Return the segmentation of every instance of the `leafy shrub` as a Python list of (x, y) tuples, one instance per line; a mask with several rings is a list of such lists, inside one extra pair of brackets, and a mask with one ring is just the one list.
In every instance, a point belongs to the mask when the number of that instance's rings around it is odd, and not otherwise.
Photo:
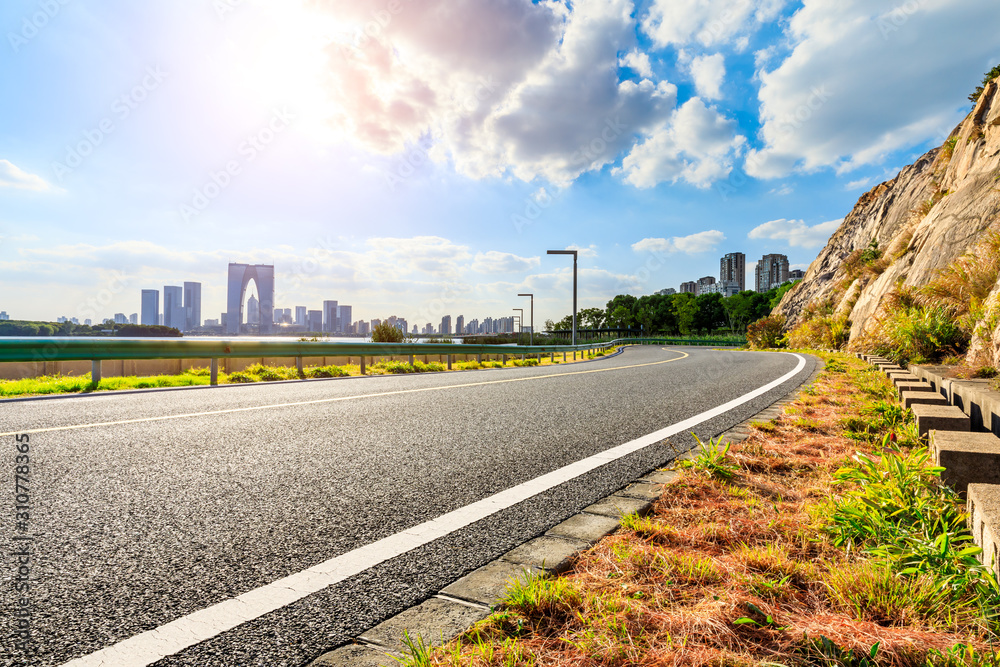
[(437, 362), (425, 363), (415, 360), (414, 365), (415, 372), (441, 372), (446, 370), (446, 366), (444, 364)]
[(690, 468), (703, 473), (716, 480), (725, 481), (731, 480), (739, 468), (728, 456), (731, 443), (722, 443), (721, 438), (714, 440), (710, 439), (704, 443), (695, 435), (698, 446), (698, 452), (695, 457), (678, 462), (677, 467), (682, 468)]
[(785, 322), (784, 316), (778, 315), (770, 315), (750, 324), (747, 328), (747, 343), (751, 349), (768, 349), (780, 347), (782, 342), (782, 333)]
[(966, 349), (971, 337), (970, 333), (962, 328), (951, 310), (941, 307), (912, 306), (889, 311), (865, 337), (862, 347), (898, 363), (912, 362), (917, 363), (926, 363), (950, 354), (959, 354)]
[(535, 358), (528, 358), (523, 360), (519, 359), (513, 359), (513, 365), (522, 367), (531, 366), (537, 366), (539, 361)]
[(260, 381), (266, 381), (264, 382), (298, 379), (298, 372), (296, 368), (268, 366), (261, 364), (253, 364), (245, 369), (245, 372), (256, 377)]
[(968, 99), (975, 105), (978, 101), (988, 83), (999, 76), (1000, 76), (1000, 65), (997, 65), (984, 75), (984, 78), (981, 84), (970, 94)]
[(305, 370), (306, 377), (313, 378), (327, 378), (340, 377), (350, 375), (347, 371), (342, 368), (337, 366), (329, 365), (310, 368)]
[(260, 381), (257, 377), (244, 371), (236, 371), (228, 375), (228, 383), (253, 383)]
[(372, 366), (372, 372), (386, 374), (404, 374), (416, 372), (415, 367), (403, 362), (389, 360), (387, 361), (380, 361)]
[(406, 333), (400, 329), (392, 326), (385, 320), (372, 328), (371, 335), (372, 342), (383, 343), (402, 343), (406, 338)]
[(788, 345), (793, 348), (809, 348), (842, 349), (846, 346), (850, 332), (850, 323), (846, 316), (825, 315), (806, 319), (789, 332), (787, 338)]

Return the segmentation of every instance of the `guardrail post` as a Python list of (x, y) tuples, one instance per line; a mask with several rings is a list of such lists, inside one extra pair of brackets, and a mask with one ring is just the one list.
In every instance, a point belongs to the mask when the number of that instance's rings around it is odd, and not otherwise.
[(210, 386), (217, 386), (218, 384), (219, 362), (218, 358), (212, 358), (210, 364)]
[(563, 359), (563, 363), (566, 363), (567, 361), (567, 354), (565, 351), (562, 353)]
[(476, 355), (477, 361), (477, 363), (482, 364), (482, 354), (478, 354)]
[(360, 374), (365, 376), (366, 372), (366, 358), (363, 354), (360, 358)]
[(409, 364), (412, 368), (413, 367), (415, 366), (414, 359), (414, 355), (410, 354), (409, 357)]
[(452, 356), (453, 355), (450, 354), (446, 355), (447, 359), (447, 368), (448, 370), (452, 370)]
[(507, 363), (508, 356), (507, 354), (503, 354), (502, 357), (502, 364), (505, 366)]
[(304, 376), (303, 357), (299, 356), (300, 357), (296, 357), (296, 366), (297, 372), (300, 378)]
[(101, 381), (101, 360), (92, 360), (92, 369), (91, 374), (92, 376), (91, 381), (95, 385)]

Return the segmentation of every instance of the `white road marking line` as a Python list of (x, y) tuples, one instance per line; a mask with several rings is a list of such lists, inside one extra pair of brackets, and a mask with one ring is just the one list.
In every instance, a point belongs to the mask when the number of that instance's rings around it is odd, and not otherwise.
[(601, 369), (560, 373), (521, 378), (513, 378), (500, 380), (384, 392), (369, 394), (275, 404), (171, 415), (123, 420), (14, 431), (5, 433), (0, 433), (0, 437), (24, 434), (33, 434), (142, 423), (261, 410), (356, 400), (379, 397), (498, 384), (541, 380), (558, 377), (607, 372), (664, 364), (688, 358), (690, 354), (676, 350), (667, 351), (678, 352), (684, 356), (662, 361)]
[(799, 361), (794, 370), (751, 392), (717, 407), (668, 427), (551, 472), (439, 517), (328, 560), (322, 563), (259, 588), (185, 616), (101, 650), (65, 663), (63, 667), (145, 667), (157, 661), (294, 602), (416, 548), (424, 545), (613, 461), (657, 443), (666, 438), (688, 430), (764, 394), (791, 379), (805, 367), (806, 359), (795, 353)]

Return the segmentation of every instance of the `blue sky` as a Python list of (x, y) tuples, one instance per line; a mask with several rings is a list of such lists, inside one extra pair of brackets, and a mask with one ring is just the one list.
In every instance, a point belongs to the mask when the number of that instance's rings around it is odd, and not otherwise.
[(278, 306), (319, 308), (325, 298), (353, 305), (356, 320), (400, 316), (422, 326), (447, 314), (476, 318), (505, 316), (525, 303), (517, 292), (536, 292), (536, 322), (563, 317), (571, 308), (571, 262), (544, 254), (548, 248), (580, 248), (580, 307), (602, 306), (617, 293), (644, 294), (716, 273), (723, 253), (743, 251), (751, 263), (765, 253), (787, 253), (793, 266), (805, 268), (860, 195), (942, 140), (969, 110), (967, 95), (1000, 57), (1000, 15), (993, 0), (806, 0), (594, 0), (583, 2), (508, 0), (152, 0), (7, 0), (0, 13), (0, 308), (19, 320), (139, 312), (140, 289), (202, 281), (204, 318), (217, 318), (224, 307), (227, 262), (274, 263)]

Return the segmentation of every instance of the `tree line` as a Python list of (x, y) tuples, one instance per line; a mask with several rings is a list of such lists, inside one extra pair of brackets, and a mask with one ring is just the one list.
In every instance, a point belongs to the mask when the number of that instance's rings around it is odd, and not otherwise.
[[(585, 308), (578, 311), (578, 329), (635, 329), (651, 335), (657, 334), (676, 335), (705, 334), (724, 331), (737, 334), (745, 332), (749, 324), (768, 315), (794, 283), (790, 282), (763, 293), (748, 290), (729, 297), (717, 293), (697, 295), (684, 293), (666, 295), (656, 294), (638, 297), (631, 295), (618, 295), (609, 301), (605, 308)], [(572, 316), (568, 315), (558, 322), (546, 320), (546, 331), (567, 330), (572, 329)]]
[(97, 325), (76, 324), (70, 321), (57, 323), (36, 321), (4, 320), (0, 322), (0, 336), (15, 337), (89, 336), (152, 337), (179, 337), (183, 335), (178, 329), (161, 325), (115, 324), (111, 319)]

